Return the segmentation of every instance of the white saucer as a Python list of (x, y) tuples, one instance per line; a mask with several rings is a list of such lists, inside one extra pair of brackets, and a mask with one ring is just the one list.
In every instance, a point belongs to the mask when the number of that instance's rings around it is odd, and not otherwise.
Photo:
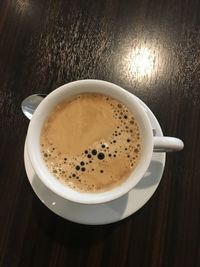
[[(92, 225), (98, 225), (111, 223), (119, 221), (131, 215), (141, 208), (151, 197), (153, 195), (159, 184), (164, 170), (165, 162), (165, 153), (153, 153), (152, 160), (148, 170), (140, 182), (128, 193), (124, 196), (116, 200), (104, 204), (88, 205), (75, 203), (62, 198), (57, 195), (46, 187), (36, 175), (32, 167), (29, 159), (25, 141), (24, 157), (25, 163), (25, 167), (29, 181), (34, 191), (41, 201), (51, 210), (58, 215), (68, 220), (78, 223)], [(151, 111), (143, 102), (139, 100), (146, 110), (152, 125), (152, 128), (156, 129), (156, 136), (162, 136), (163, 134), (161, 128), (157, 120)]]

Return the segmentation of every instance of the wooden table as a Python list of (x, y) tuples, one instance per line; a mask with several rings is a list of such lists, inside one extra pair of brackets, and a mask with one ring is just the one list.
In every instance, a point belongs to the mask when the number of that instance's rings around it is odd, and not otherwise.
[[(130, 1), (110, 0), (95, 1), (67, 0), (0, 0), (0, 9), (0, 143), (0, 267), (76, 266), (113, 267), (119, 266), (154, 267), (200, 267), (200, 113), (200, 2), (196, 0), (170, 0), (166, 1), (134, 0)], [(132, 92), (143, 100), (151, 109), (159, 120), (165, 135), (177, 136), (184, 140), (186, 146), (182, 152), (167, 155), (166, 166), (162, 180), (156, 192), (147, 204), (135, 214), (120, 222), (102, 226), (84, 226), (67, 221), (54, 214), (43, 205), (34, 193), (28, 181), (24, 166), (23, 153), (28, 121), (23, 115), (20, 108), (21, 101), (27, 96), (34, 93), (48, 93), (64, 83), (87, 78), (101, 79), (113, 82)]]

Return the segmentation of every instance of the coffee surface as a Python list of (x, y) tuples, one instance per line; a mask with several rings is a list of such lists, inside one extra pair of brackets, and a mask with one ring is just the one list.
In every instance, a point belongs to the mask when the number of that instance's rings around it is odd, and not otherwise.
[(42, 156), (48, 168), (59, 181), (76, 190), (80, 191), (89, 192), (106, 191), (122, 183), (130, 174), (137, 165), (142, 150), (141, 138), (138, 126), (132, 113), (128, 110), (126, 106), (112, 98), (101, 94), (85, 93), (59, 103), (48, 116), (43, 126), (40, 139)]

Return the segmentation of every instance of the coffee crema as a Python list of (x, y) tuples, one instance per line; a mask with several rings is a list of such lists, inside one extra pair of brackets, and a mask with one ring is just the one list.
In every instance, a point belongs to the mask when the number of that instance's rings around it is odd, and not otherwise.
[(54, 108), (45, 121), (41, 133), (40, 140), (42, 156), (49, 170), (59, 181), (72, 188), (78, 191), (85, 192), (100, 192), (109, 190), (125, 181), (136, 167), (140, 157), (142, 146), (140, 133), (138, 125), (133, 115), (126, 106), (113, 98), (102, 94), (90, 93), (83, 93), (61, 102)]

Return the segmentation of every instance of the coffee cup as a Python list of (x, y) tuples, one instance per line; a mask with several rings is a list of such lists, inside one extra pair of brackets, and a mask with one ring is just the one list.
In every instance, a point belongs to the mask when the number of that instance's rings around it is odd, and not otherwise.
[[(183, 149), (183, 143), (180, 139), (172, 137), (155, 137), (153, 134), (153, 130), (149, 119), (145, 110), (138, 100), (133, 94), (114, 84), (109, 82), (97, 80), (80, 80), (63, 85), (49, 94), (39, 105), (34, 113), (29, 125), (27, 136), (27, 147), (30, 160), (35, 172), (41, 181), (52, 191), (61, 197), (71, 201), (83, 204), (96, 204), (103, 203), (114, 200), (126, 194), (142, 179), (150, 164), (153, 152), (159, 152), (178, 151)], [(84, 93), (91, 93), (102, 94), (106, 96), (114, 98), (126, 106), (134, 116), (139, 126), (143, 148), (141, 152), (140, 158), (134, 170), (130, 174), (128, 178), (119, 185), (103, 192), (81, 192), (74, 189), (59, 182), (46, 166), (41, 153), (40, 142), (40, 138), (43, 125), (46, 119), (55, 106), (57, 105), (65, 99), (69, 99), (77, 95), (83, 94)]]

